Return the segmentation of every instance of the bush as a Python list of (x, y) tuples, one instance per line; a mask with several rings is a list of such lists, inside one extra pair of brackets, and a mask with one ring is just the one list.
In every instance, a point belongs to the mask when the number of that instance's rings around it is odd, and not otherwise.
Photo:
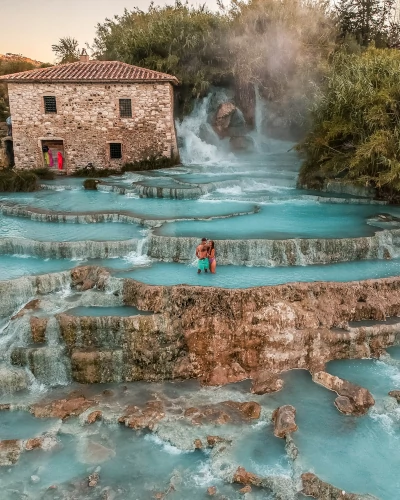
[(47, 168), (43, 167), (44, 168), (40, 168), (32, 170), (31, 170), (39, 179), (44, 180), (54, 180), (55, 178), (55, 172)]
[(400, 192), (400, 88), (398, 82), (400, 71), (400, 52), (396, 50), (371, 48), (360, 55), (336, 54), (334, 58), (324, 86), (320, 92), (312, 117), (313, 121), (312, 130), (298, 148), (306, 157), (300, 173), (300, 182), (311, 187), (313, 183), (320, 184), (326, 179), (341, 177), (341, 181), (377, 188), (380, 193), (389, 200), (396, 198)]
[(100, 181), (97, 180), (92, 178), (87, 178), (83, 183), (83, 185), (85, 190), (97, 190), (97, 185), (98, 185)]
[(163, 157), (157, 156), (152, 156), (147, 159), (131, 163), (128, 163), (123, 166), (121, 170), (123, 172), (142, 171), (169, 168), (175, 166), (180, 162), (175, 158)]
[(96, 169), (96, 168), (92, 166), (90, 167), (83, 167), (76, 170), (72, 173), (73, 178), (74, 177), (99, 178), (106, 177), (113, 175), (119, 175), (120, 171), (113, 169), (107, 169), (109, 168), (101, 169)]
[(31, 171), (20, 171), (18, 172), (14, 170), (4, 170), (0, 172), (0, 192), (30, 192), (35, 191), (39, 189), (38, 181), (38, 177)]

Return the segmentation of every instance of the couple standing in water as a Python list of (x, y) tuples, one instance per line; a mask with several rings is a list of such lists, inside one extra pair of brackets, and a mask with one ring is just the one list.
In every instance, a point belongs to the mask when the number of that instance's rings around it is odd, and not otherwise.
[(202, 238), (201, 243), (197, 246), (196, 251), (196, 256), (198, 259), (198, 274), (200, 274), (203, 270), (206, 274), (210, 268), (210, 270), (213, 275), (216, 271), (216, 262), (215, 245), (213, 240), (207, 241), (207, 238)]

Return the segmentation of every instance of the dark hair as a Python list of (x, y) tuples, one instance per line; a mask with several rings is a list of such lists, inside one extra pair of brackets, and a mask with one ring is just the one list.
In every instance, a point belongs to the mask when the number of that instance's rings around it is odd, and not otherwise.
[(215, 245), (213, 240), (209, 240), (211, 241), (209, 242), (211, 245), (211, 249), (215, 249)]
[(204, 242), (202, 241), (207, 241), (207, 238), (203, 237), (201, 241)]

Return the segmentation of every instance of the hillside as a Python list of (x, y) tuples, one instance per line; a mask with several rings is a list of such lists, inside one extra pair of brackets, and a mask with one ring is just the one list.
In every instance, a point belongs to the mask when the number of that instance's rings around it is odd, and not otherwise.
[(0, 54), (0, 61), (9, 62), (22, 62), (30, 64), (36, 67), (40, 67), (43, 63), (39, 61), (31, 59), (32, 58), (25, 57), (20, 54), (17, 54), (8, 53), (4, 54)]

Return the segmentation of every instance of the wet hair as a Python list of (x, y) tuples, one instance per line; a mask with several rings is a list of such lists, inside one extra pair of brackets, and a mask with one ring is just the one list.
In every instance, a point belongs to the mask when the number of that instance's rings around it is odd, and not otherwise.
[(209, 241), (210, 247), (210, 249), (214, 249), (215, 247), (214, 241), (212, 240)]
[(207, 238), (203, 237), (201, 241), (203, 242), (207, 241)]

